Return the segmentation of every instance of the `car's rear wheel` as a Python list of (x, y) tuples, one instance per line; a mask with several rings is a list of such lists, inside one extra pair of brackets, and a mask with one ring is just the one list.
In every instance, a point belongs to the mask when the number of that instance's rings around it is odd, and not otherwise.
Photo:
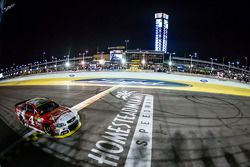
[(44, 125), (44, 130), (46, 134), (52, 135), (52, 131), (50, 126), (48, 125)]
[(22, 123), (24, 126), (25, 122), (22, 116), (19, 117), (21, 123)]

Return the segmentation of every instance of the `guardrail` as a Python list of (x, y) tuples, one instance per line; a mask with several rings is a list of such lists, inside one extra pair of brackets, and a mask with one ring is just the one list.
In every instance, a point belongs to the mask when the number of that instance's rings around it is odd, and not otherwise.
[[(92, 61), (92, 57), (90, 56), (86, 56), (85, 55), (84, 60), (86, 64), (82, 66), (81, 62), (83, 59), (83, 57), (75, 57), (67, 59), (58, 60), (58, 59), (50, 61), (48, 61), (40, 63), (29, 63), (28, 65), (24, 66), (19, 66), (19, 68), (14, 68), (5, 73), (4, 72), (2, 77), (13, 77), (23, 75), (30, 75), (36, 73), (42, 73), (54, 71), (62, 71), (75, 70), (73, 71), (80, 70), (87, 70), (87, 63), (91, 64), (90, 61)], [(221, 69), (219, 68), (226, 70), (231, 71), (235, 74), (240, 74), (246, 73), (244, 74), (250, 75), (250, 71), (245, 69), (226, 65), (224, 64), (213, 62), (213, 65), (218, 67), (215, 69)], [(184, 64), (188, 65), (188, 63), (192, 62), (190, 58), (177, 57), (173, 56), (172, 58), (173, 62), (175, 61), (183, 61), (183, 63), (182, 62), (178, 62), (177, 65), (179, 64)], [(206, 67), (210, 67), (212, 62), (208, 61), (195, 59), (191, 59), (193, 63), (199, 63), (205, 65), (204, 67), (200, 67), (201, 69), (203, 68), (207, 71)], [(67, 61), (68, 62), (72, 63), (70, 67), (65, 66)], [(101, 69), (106, 68), (103, 64)], [(169, 69), (165, 68), (164, 71), (169, 71), (167, 70)], [(121, 66), (120, 64), (119, 69), (121, 69), (122, 65)], [(101, 65), (97, 65), (99, 66), (98, 69)], [(165, 67), (160, 67), (160, 68), (164, 68)], [(139, 69), (142, 70), (144, 69)]]
[[(229, 68), (232, 69), (238, 70), (241, 71), (243, 70), (245, 72), (250, 73), (250, 71), (243, 68), (243, 69), (238, 67), (232, 66), (231, 66), (224, 64), (213, 62), (213, 65), (215, 65), (219, 66), (223, 68), (225, 68), (225, 67), (229, 69)], [(212, 63), (209, 61), (194, 59), (192, 59), (192, 62), (201, 63), (207, 64), (209, 65)], [(191, 58), (188, 58), (176, 57), (175, 56), (171, 58), (174, 60), (189, 61), (191, 62)]]

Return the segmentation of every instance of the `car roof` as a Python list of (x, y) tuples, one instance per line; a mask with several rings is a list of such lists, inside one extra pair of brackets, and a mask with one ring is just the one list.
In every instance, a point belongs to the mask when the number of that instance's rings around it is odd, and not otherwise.
[(50, 101), (49, 99), (45, 98), (34, 98), (27, 101), (27, 103), (34, 105), (36, 107), (40, 106), (41, 105)]

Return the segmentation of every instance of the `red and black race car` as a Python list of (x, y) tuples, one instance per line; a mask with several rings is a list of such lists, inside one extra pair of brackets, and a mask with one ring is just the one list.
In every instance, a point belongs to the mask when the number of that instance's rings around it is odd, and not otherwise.
[(72, 111), (68, 108), (64, 106), (59, 105), (53, 101), (49, 99), (45, 98), (35, 98), (31, 99), (25, 100), (19, 103), (15, 104), (15, 111), (17, 116), (21, 123), (40, 132), (44, 132), (52, 136), (56, 137), (61, 138), (69, 136), (79, 129), (81, 125), (80, 118), (78, 114)]

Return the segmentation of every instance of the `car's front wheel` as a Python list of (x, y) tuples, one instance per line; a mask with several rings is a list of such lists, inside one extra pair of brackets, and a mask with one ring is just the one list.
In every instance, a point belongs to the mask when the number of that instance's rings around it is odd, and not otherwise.
[(50, 126), (48, 125), (44, 125), (44, 129), (45, 133), (50, 134), (48, 135), (52, 135), (52, 131)]

